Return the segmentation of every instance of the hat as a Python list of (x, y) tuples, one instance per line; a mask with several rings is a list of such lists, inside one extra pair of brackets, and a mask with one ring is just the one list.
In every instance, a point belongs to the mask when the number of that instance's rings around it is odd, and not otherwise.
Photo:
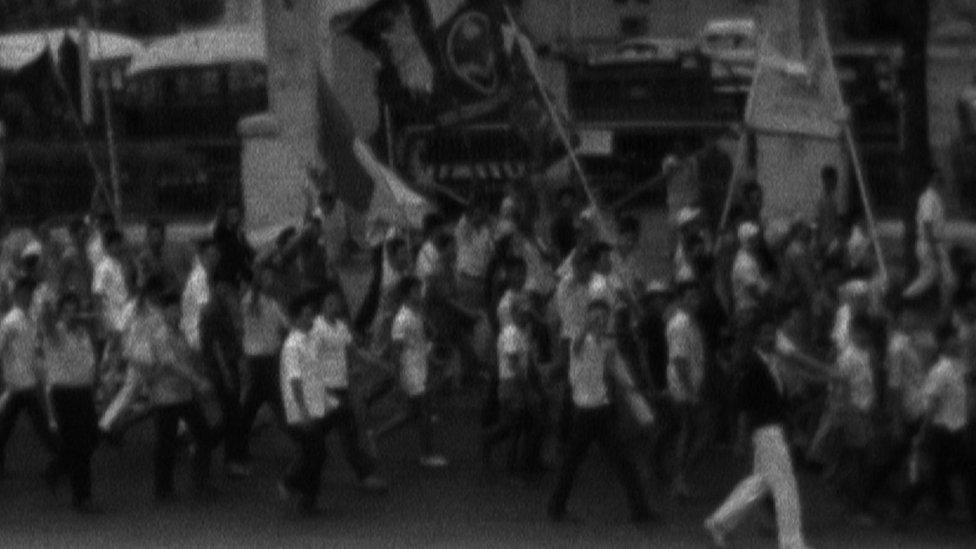
[(645, 289), (645, 294), (664, 294), (668, 293), (672, 290), (669, 285), (666, 281), (659, 279), (655, 279), (650, 281), (647, 285)]
[(697, 219), (701, 213), (700, 208), (684, 207), (677, 213), (676, 222), (679, 227), (687, 224)]
[(870, 287), (867, 281), (860, 279), (855, 279), (843, 284), (839, 289), (841, 294), (846, 296), (853, 297), (865, 296), (869, 294), (870, 290)]
[(20, 257), (24, 259), (31, 257), (41, 257), (43, 250), (41, 243), (36, 240), (33, 240), (25, 246), (21, 252)]
[(760, 233), (759, 227), (754, 222), (744, 222), (738, 226), (738, 240), (742, 243), (757, 237)]

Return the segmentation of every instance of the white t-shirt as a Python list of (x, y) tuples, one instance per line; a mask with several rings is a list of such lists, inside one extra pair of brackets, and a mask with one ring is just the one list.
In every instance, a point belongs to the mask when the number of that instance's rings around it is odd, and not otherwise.
[[(679, 309), (671, 317), (668, 321), (666, 329), (666, 336), (669, 360), (667, 370), (668, 389), (673, 399), (677, 402), (697, 402), (700, 398), (701, 386), (704, 378), (705, 360), (704, 340), (701, 332), (692, 317), (684, 311)], [(677, 358), (683, 358), (688, 364), (688, 375), (690, 385), (683, 380), (676, 364)]]
[(967, 426), (967, 399), (966, 366), (962, 361), (942, 356), (929, 373), (925, 382), (924, 392), (927, 405), (932, 411), (934, 425), (944, 428), (951, 432), (958, 432)]
[(478, 278), (484, 278), (492, 254), (494, 239), (490, 225), (486, 224), (480, 227), (474, 227), (464, 216), (459, 222), (455, 231), (457, 246), (456, 270), (458, 274), (462, 274)]
[(850, 305), (844, 304), (839, 307), (835, 313), (834, 323), (831, 333), (831, 340), (834, 345), (834, 349), (839, 354), (846, 348), (851, 345), (851, 340), (850, 329), (853, 316)]
[(93, 385), (95, 378), (95, 359), (94, 350), (90, 337), (84, 329), (74, 332), (68, 331), (62, 326), (57, 326), (58, 338), (46, 338), (44, 342), (44, 357), (45, 371), (48, 384), (55, 387), (83, 387)]
[(901, 402), (902, 412), (911, 420), (916, 420), (924, 416), (925, 406), (924, 386), (926, 377), (925, 364), (919, 351), (909, 335), (902, 332), (896, 331), (890, 337), (886, 353), (887, 382), (889, 388), (900, 390), (902, 395)]
[(498, 371), (500, 381), (511, 380), (519, 374), (513, 368), (511, 357), (515, 357), (517, 367), (521, 369), (523, 376), (528, 366), (530, 350), (529, 339), (525, 331), (514, 324), (510, 324), (503, 328), (497, 339)]
[(348, 389), (349, 385), (348, 362), (348, 348), (353, 342), (353, 337), (344, 321), (338, 320), (333, 324), (326, 321), (323, 317), (319, 316), (315, 320), (311, 333), (316, 350), (316, 355), (321, 363), (325, 386), (331, 389)]
[(558, 283), (553, 269), (543, 257), (537, 243), (523, 240), (521, 248), (521, 256), (526, 264), (526, 277), (525, 290), (531, 292), (543, 295), (549, 295)]
[(844, 378), (849, 394), (849, 404), (861, 412), (870, 412), (875, 405), (875, 395), (874, 376), (871, 366), (869, 351), (850, 345), (843, 350), (838, 360), (838, 371)]
[(93, 285), (92, 290), (94, 295), (100, 297), (105, 307), (103, 320), (106, 326), (119, 333), (124, 327), (124, 309), (130, 298), (123, 267), (119, 261), (109, 256), (105, 256), (97, 266), (93, 278)]
[(926, 223), (931, 224), (934, 235), (937, 239), (941, 239), (944, 235), (945, 223), (945, 209), (943, 201), (938, 192), (929, 187), (920, 195), (916, 215), (917, 235), (917, 239), (920, 244), (927, 247), (928, 243), (925, 236), (924, 227)]
[(610, 401), (606, 378), (606, 362), (609, 353), (614, 352), (612, 342), (608, 340), (599, 340), (592, 335), (588, 335), (584, 341), (580, 350), (571, 349), (570, 358), (569, 377), (573, 401), (574, 405), (578, 408), (595, 408), (608, 405)]
[(496, 308), (496, 313), (500, 329), (503, 329), (507, 326), (513, 323), (513, 305), (517, 295), (520, 295), (511, 289), (507, 289)]
[(561, 324), (561, 338), (573, 340), (582, 332), (586, 318), (589, 295), (589, 284), (580, 282), (571, 274), (562, 279), (557, 288), (555, 296), (557, 310)]
[(198, 258), (189, 277), (182, 295), (181, 310), (181, 328), (191, 348), (199, 352), (201, 346), (199, 325), (202, 311), (210, 299), (210, 287), (207, 273)]
[(288, 327), (287, 318), (276, 301), (264, 295), (258, 295), (256, 307), (252, 302), (253, 296), (249, 293), (242, 302), (241, 310), (243, 321), (243, 349), (246, 356), (264, 356), (275, 355), (279, 352), (282, 341), (282, 334)]
[(336, 404), (328, 395), (321, 363), (318, 359), (311, 334), (295, 330), (290, 333), (285, 342), (282, 351), (280, 376), (283, 407), (285, 411), (286, 420), (290, 425), (301, 422), (299, 403), (295, 400), (291, 385), (294, 380), (301, 380), (305, 405), (312, 420), (325, 417), (326, 413)]
[(752, 253), (741, 249), (736, 255), (732, 270), (732, 288), (735, 307), (739, 311), (760, 306), (753, 294), (757, 289), (761, 292), (766, 290), (766, 284), (759, 265)]
[(391, 340), (399, 343), (404, 347), (400, 358), (401, 378), (401, 386), (408, 396), (417, 396), (425, 393), (428, 373), (428, 355), (431, 345), (426, 336), (423, 320), (421, 316), (408, 307), (401, 307), (395, 318), (391, 328)]
[(2, 369), (4, 385), (8, 388), (14, 390), (21, 390), (35, 387), (38, 381), (35, 369), (37, 357), (37, 333), (35, 324), (21, 308), (14, 307), (6, 315), (0, 323), (0, 365)]

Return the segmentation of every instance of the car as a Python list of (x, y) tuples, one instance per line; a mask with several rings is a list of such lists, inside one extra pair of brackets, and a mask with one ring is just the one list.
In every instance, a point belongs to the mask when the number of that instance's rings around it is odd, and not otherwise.
[(673, 62), (684, 61), (694, 49), (694, 44), (684, 40), (668, 38), (648, 37), (639, 37), (625, 40), (614, 46), (609, 52), (590, 59), (590, 64), (599, 65), (622, 64), (633, 64), (663, 62)]
[(720, 79), (751, 81), (754, 76), (758, 52), (758, 25), (754, 19), (743, 18), (741, 19), (718, 19), (707, 22), (699, 36), (699, 48), (703, 56), (711, 62), (713, 79)]

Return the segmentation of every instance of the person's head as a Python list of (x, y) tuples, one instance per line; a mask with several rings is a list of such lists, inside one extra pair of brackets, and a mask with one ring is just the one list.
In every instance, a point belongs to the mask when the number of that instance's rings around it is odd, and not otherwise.
[(512, 318), (514, 323), (520, 328), (524, 328), (528, 326), (531, 320), (532, 312), (531, 304), (527, 297), (519, 297), (512, 305)]
[(400, 298), (401, 303), (412, 306), (419, 306), (422, 300), (422, 285), (420, 279), (414, 276), (407, 276), (401, 280), (397, 288), (397, 294)]
[(628, 216), (621, 219), (619, 223), (619, 240), (618, 244), (620, 249), (626, 254), (631, 252), (637, 248), (640, 236), (640, 223), (635, 217)]
[(920, 328), (922, 324), (918, 306), (913, 300), (898, 297), (890, 308), (893, 315), (896, 320), (896, 327), (900, 330), (907, 333), (911, 333)]
[(267, 260), (258, 264), (251, 281), (252, 290), (264, 292), (267, 291), (274, 286), (277, 276), (277, 272), (273, 264)]
[(139, 296), (142, 302), (153, 304), (159, 304), (162, 297), (166, 290), (165, 281), (161, 276), (153, 275), (143, 281), (139, 289)]
[(604, 333), (607, 328), (610, 316), (611, 310), (610, 304), (606, 301), (601, 299), (593, 300), (588, 304), (586, 318), (587, 328), (596, 333)]
[(488, 222), (489, 218), (489, 205), (487, 199), (483, 196), (477, 196), (471, 200), (466, 209), (466, 214), (470, 222), (476, 226), (480, 226)]
[(321, 312), (323, 317), (330, 322), (335, 320), (343, 314), (343, 300), (338, 285), (328, 285), (322, 292)]
[(957, 358), (961, 356), (963, 351), (962, 346), (957, 329), (950, 323), (941, 323), (936, 330), (936, 341), (939, 350), (939, 354), (946, 357)]
[(612, 248), (604, 242), (598, 242), (590, 247), (587, 253), (590, 257), (590, 261), (593, 266), (594, 270), (598, 273), (606, 275), (610, 273), (613, 267), (612, 260)]
[(69, 236), (73, 244), (82, 249), (88, 238), (88, 228), (83, 218), (75, 217), (69, 222), (68, 229)]
[(821, 170), (821, 181), (824, 195), (830, 197), (834, 195), (836, 191), (838, 183), (838, 173), (837, 168), (831, 165), (826, 165)]
[(562, 188), (557, 192), (556, 199), (556, 209), (562, 213), (570, 213), (575, 210), (576, 200), (575, 193), (572, 187), (568, 186)]
[(205, 271), (209, 274), (213, 274), (220, 260), (220, 252), (215, 240), (211, 238), (205, 238), (197, 242), (197, 252), (199, 260)]
[(689, 282), (680, 284), (677, 290), (675, 296), (680, 306), (687, 312), (691, 314), (695, 313), (699, 309), (701, 302), (701, 291), (697, 284)]
[(642, 302), (644, 308), (649, 312), (655, 314), (659, 314), (663, 313), (671, 299), (671, 288), (665, 281), (656, 279), (648, 283)]
[(863, 280), (853, 280), (844, 286), (843, 291), (846, 295), (849, 306), (853, 314), (863, 313), (867, 311), (870, 305), (870, 288), (867, 282)]
[(514, 257), (509, 260), (506, 266), (507, 284), (508, 288), (515, 291), (520, 291), (525, 285), (527, 277), (527, 266), (524, 260), (518, 257)]
[(393, 269), (398, 272), (404, 272), (409, 269), (411, 262), (411, 255), (409, 247), (405, 239), (401, 238), (393, 238), (385, 243), (386, 253), (388, 259)]
[(293, 327), (302, 332), (308, 332), (312, 327), (316, 313), (316, 309), (315, 305), (316, 297), (312, 291), (302, 293), (290, 300), (288, 307), (288, 314)]
[(276, 249), (281, 250), (287, 246), (297, 234), (297, 229), (293, 226), (289, 226), (280, 231), (276, 237), (274, 243)]
[(32, 301), (34, 291), (36, 287), (36, 283), (30, 278), (26, 277), (21, 277), (15, 282), (12, 296), (14, 305), (23, 310), (27, 310), (30, 306)]
[(146, 222), (145, 231), (145, 235), (146, 243), (149, 249), (156, 251), (162, 250), (165, 243), (166, 235), (166, 225), (161, 219), (153, 218)]
[(456, 244), (454, 236), (446, 231), (441, 231), (434, 238), (434, 245), (444, 266), (453, 266), (456, 258)]
[(795, 220), (792, 224), (790, 228), (789, 240), (791, 243), (795, 242), (801, 244), (808, 244), (812, 241), (813, 231), (811, 225), (804, 220)]
[(229, 230), (234, 231), (239, 230), (243, 221), (243, 213), (241, 205), (236, 203), (231, 203), (226, 206), (224, 211), (223, 220), (224, 227)]
[(103, 238), (104, 248), (107, 254), (112, 257), (117, 259), (121, 257), (123, 250), (124, 242), (124, 238), (121, 232), (115, 229), (110, 229), (105, 232)]
[(102, 212), (95, 217), (95, 227), (98, 232), (102, 234), (106, 233), (107, 231), (116, 229), (116, 224), (114, 216), (109, 212)]
[(749, 215), (755, 217), (761, 213), (763, 205), (763, 192), (762, 188), (757, 181), (748, 181), (743, 187), (743, 193), (744, 205)]
[(222, 301), (226, 305), (231, 306), (236, 303), (238, 296), (238, 290), (236, 282), (226, 277), (221, 277), (213, 280), (213, 289), (214, 295)]
[(928, 181), (928, 185), (932, 188), (938, 190), (943, 189), (945, 180), (943, 175), (941, 171), (937, 168), (931, 168), (929, 171)]
[(768, 318), (761, 323), (756, 334), (756, 346), (760, 351), (767, 352), (772, 352), (775, 348), (776, 335), (778, 328), (776, 319), (772, 318)]
[(182, 317), (181, 308), (181, 297), (179, 293), (174, 291), (168, 291), (160, 298), (160, 308), (164, 318), (168, 324), (175, 327), (179, 326)]
[(573, 275), (575, 279), (581, 282), (588, 282), (592, 276), (595, 268), (595, 264), (592, 255), (581, 250), (577, 250), (572, 257), (572, 264)]
[(67, 292), (60, 297), (57, 304), (57, 319), (69, 328), (76, 328), (80, 323), (80, 300), (77, 294), (71, 292)]
[(443, 217), (439, 213), (433, 212), (435, 213), (430, 213), (424, 216), (422, 223), (422, 231), (424, 239), (430, 238), (441, 229), (445, 222)]
[(740, 224), (738, 230), (738, 235), (739, 246), (743, 249), (750, 251), (755, 251), (758, 247), (761, 234), (759, 227), (754, 223), (750, 221), (747, 221)]

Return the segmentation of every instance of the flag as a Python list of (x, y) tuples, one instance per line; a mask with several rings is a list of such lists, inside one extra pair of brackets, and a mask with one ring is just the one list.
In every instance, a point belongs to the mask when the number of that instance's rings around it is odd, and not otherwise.
[(353, 124), (323, 76), (319, 73), (317, 85), (317, 108), (319, 117), (317, 147), (332, 177), (333, 191), (344, 204), (361, 213), (369, 220), (381, 220), (397, 226), (420, 228), (423, 216), (432, 209), (427, 200), (418, 193), (409, 188), (395, 173), (380, 162), (366, 144), (356, 135)]
[(782, 51), (775, 43), (784, 41), (772, 31), (765, 32), (759, 48), (757, 72), (750, 92), (745, 115), (746, 123), (752, 128), (760, 131), (806, 135), (833, 139), (839, 137), (846, 110), (844, 106), (829, 50), (826, 33), (821, 30), (813, 39), (807, 50), (806, 59), (797, 59)]
[(425, 16), (413, 0), (381, 0), (368, 7), (346, 30), (365, 47), (382, 59), (393, 69), (402, 88), (412, 96), (428, 96), (433, 92), (434, 82), (434, 69), (428, 49), (421, 41), (417, 23)]

